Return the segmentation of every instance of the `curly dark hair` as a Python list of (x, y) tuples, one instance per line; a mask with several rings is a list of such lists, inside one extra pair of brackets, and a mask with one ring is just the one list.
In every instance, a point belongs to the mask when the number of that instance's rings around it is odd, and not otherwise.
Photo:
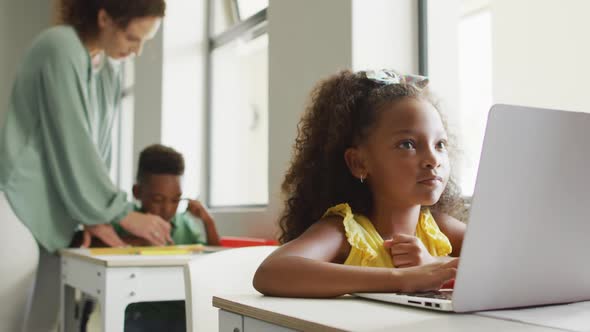
[(173, 148), (158, 144), (154, 144), (147, 147), (140, 153), (137, 174), (137, 182), (140, 183), (145, 181), (146, 177), (153, 174), (167, 174), (180, 176), (184, 174), (184, 159), (182, 155)]
[(57, 8), (58, 22), (72, 25), (81, 36), (86, 37), (95, 37), (98, 32), (98, 24), (97, 19), (99, 10), (104, 9), (113, 19), (119, 27), (126, 28), (130, 21), (135, 18), (153, 16), (162, 18), (165, 14), (166, 5), (165, 0), (58, 0)]
[[(405, 98), (420, 98), (431, 102), (438, 109), (426, 90), (420, 90), (409, 84), (394, 84), (386, 85), (367, 79), (365, 72), (354, 73), (345, 70), (318, 83), (312, 91), (308, 105), (304, 114), (298, 125), (298, 135), (295, 141), (293, 158), (282, 185), (282, 191), (285, 196), (285, 207), (279, 222), (281, 230), (280, 242), (285, 243), (296, 238), (322, 217), (327, 208), (346, 201), (356, 213), (368, 215), (372, 209), (373, 198), (369, 188), (352, 175), (347, 166), (344, 157), (346, 149), (364, 142), (372, 128), (376, 124), (381, 106)], [(439, 201), (432, 208), (454, 215), (463, 205), (458, 188), (451, 177)]]

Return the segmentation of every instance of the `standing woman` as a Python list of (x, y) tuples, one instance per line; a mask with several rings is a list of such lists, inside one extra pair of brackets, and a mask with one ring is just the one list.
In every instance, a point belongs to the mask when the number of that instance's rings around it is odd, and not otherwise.
[[(165, 0), (62, 0), (59, 5), (64, 25), (53, 27), (41, 33), (24, 56), (16, 75), (3, 127), (0, 131), (0, 223), (3, 239), (0, 243), (0, 297), (4, 303), (0, 309), (0, 330), (15, 331), (23, 329), (30, 331), (49, 331), (55, 327), (59, 305), (59, 259), (55, 252), (68, 246), (79, 224), (84, 227), (86, 243), (92, 235), (112, 246), (125, 246), (109, 223), (117, 222), (130, 233), (146, 239), (152, 244), (161, 245), (171, 242), (169, 224), (157, 216), (135, 213), (123, 192), (112, 183), (109, 177), (112, 150), (111, 131), (121, 93), (120, 72), (107, 58), (120, 59), (140, 54), (144, 43), (155, 35), (165, 11)], [(28, 306), (27, 301), (35, 272), (36, 276), (34, 292)]]

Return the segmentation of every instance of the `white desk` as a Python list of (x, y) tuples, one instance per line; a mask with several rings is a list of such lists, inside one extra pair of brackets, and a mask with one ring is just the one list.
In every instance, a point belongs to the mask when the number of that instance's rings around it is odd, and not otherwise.
[(136, 302), (150, 301), (185, 300), (184, 273), (183, 268), (186, 263), (202, 254), (187, 255), (161, 256), (120, 255), (104, 256), (92, 256), (87, 249), (65, 249), (60, 252), (62, 261), (61, 294), (61, 332), (78, 331), (75, 310), (75, 288), (95, 298), (101, 306), (101, 321), (105, 332), (122, 332), (124, 327), (124, 311), (128, 304)]
[(527, 331), (554, 332), (558, 330), (515, 322), (467, 314), (444, 313), (360, 299), (348, 296), (335, 299), (294, 299), (265, 297), (261, 295), (250, 294), (213, 297), (213, 306), (219, 308), (219, 332), (321, 331), (366, 331), (370, 332), (401, 331), (435, 331), (439, 332), (474, 331), (488, 332), (509, 331)]

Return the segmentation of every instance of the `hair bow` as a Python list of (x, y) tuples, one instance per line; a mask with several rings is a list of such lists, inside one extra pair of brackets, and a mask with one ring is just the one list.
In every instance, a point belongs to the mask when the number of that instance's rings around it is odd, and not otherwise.
[(392, 84), (409, 84), (421, 89), (427, 86), (430, 80), (427, 77), (418, 75), (403, 75), (398, 73), (393, 70), (382, 69), (380, 70), (370, 70), (365, 72), (366, 78), (372, 81), (383, 84), (387, 85)]

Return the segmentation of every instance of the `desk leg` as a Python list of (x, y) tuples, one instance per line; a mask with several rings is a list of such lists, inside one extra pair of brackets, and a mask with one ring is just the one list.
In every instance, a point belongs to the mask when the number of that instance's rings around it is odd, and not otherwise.
[(76, 326), (75, 307), (76, 307), (75, 290), (74, 288), (66, 284), (62, 281), (61, 285), (60, 294), (60, 305), (61, 309), (59, 327), (61, 332), (69, 332), (78, 331)]
[(123, 303), (116, 299), (108, 299), (103, 295), (99, 300), (101, 308), (101, 319), (104, 332), (124, 332), (124, 326), (125, 310), (128, 304), (129, 303)]

